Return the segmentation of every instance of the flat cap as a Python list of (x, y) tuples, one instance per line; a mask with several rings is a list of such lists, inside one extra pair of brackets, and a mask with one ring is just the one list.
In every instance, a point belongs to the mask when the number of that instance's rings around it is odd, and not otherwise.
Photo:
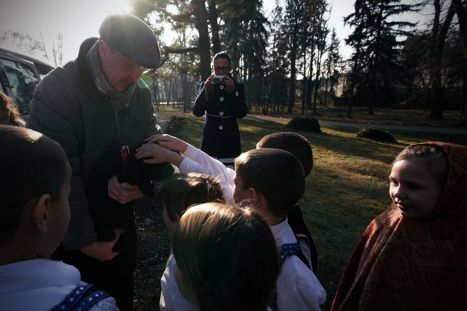
[(160, 53), (156, 37), (151, 28), (143, 21), (135, 16), (127, 14), (119, 14), (117, 15), (110, 15), (105, 18), (100, 27), (99, 32), (101, 38), (128, 59), (141, 66), (148, 68), (155, 69), (160, 66)]

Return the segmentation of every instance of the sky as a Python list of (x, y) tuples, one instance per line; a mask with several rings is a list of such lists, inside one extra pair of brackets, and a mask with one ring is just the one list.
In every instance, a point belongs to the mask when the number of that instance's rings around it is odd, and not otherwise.
[[(0, 4), (0, 31), (12, 30), (26, 33), (37, 40), (45, 43), (50, 53), (50, 48), (60, 33), (63, 37), (63, 63), (75, 59), (78, 53), (81, 42), (88, 37), (98, 36), (98, 29), (103, 19), (110, 14), (130, 12), (130, 6), (131, 0), (2, 0)], [(344, 44), (344, 40), (351, 32), (351, 28), (344, 26), (343, 17), (353, 12), (353, 0), (328, 0), (331, 10), (329, 26), (336, 29), (337, 35), (341, 42), (341, 53), (344, 58), (350, 57), (352, 50)], [(275, 0), (262, 0), (266, 17), (275, 4)], [(41, 54), (36, 54), (35, 57), (42, 58)], [(413, 16), (416, 21), (421, 16)], [(5, 47), (1, 42), (0, 47)], [(49, 63), (53, 64), (51, 59)]]

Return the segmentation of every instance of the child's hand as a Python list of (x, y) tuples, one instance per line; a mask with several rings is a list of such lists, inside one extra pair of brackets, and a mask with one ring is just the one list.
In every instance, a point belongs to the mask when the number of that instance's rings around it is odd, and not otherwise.
[(152, 136), (147, 139), (148, 142), (157, 143), (166, 148), (172, 150), (177, 151), (181, 153), (185, 152), (187, 148), (187, 143), (181, 139), (170, 135), (165, 134), (161, 135), (157, 134)]
[(131, 185), (127, 183), (121, 183), (118, 181), (118, 177), (114, 175), (108, 181), (108, 193), (109, 197), (115, 200), (121, 204), (125, 204), (132, 201), (137, 199), (143, 197), (144, 195), (138, 186), (134, 185)]
[(144, 158), (143, 162), (148, 164), (171, 163), (177, 166), (179, 166), (183, 157), (179, 154), (166, 148), (159, 145), (160, 144), (149, 142), (151, 143), (144, 144), (139, 148), (138, 148), (134, 158), (140, 159)]
[(101, 261), (110, 261), (120, 253), (114, 252), (113, 249), (114, 246), (117, 242), (122, 232), (123, 231), (115, 231), (116, 236), (114, 240), (110, 241), (97, 241), (91, 244), (85, 246), (81, 248), (81, 252), (82, 252), (88, 256)]

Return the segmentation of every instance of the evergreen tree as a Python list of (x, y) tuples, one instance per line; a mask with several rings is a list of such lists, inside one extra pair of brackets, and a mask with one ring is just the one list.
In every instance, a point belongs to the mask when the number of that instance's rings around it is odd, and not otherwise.
[(313, 32), (315, 35), (316, 45), (316, 56), (315, 63), (316, 71), (314, 87), (313, 106), (312, 113), (317, 115), (317, 110), (318, 92), (320, 88), (321, 84), (322, 58), (325, 52), (326, 48), (326, 39), (328, 35), (329, 31), (327, 24), (329, 22), (325, 18), (325, 14), (327, 10), (327, 3), (322, 0), (317, 2), (317, 8), (315, 16), (316, 16)]
[(296, 83), (298, 57), (300, 56), (299, 52), (304, 50), (304, 45), (305, 41), (303, 35), (302, 35), (307, 27), (304, 11), (305, 11), (304, 1), (300, 0), (287, 0), (286, 2), (283, 26), (282, 28), (286, 36), (287, 45), (289, 46), (288, 56), (290, 63), (290, 70), (289, 91), (287, 113), (293, 113), (293, 109), (295, 105), (296, 95)]
[[(345, 42), (352, 46), (355, 50), (352, 56), (351, 93), (351, 103), (357, 99), (362, 103), (368, 104), (368, 113), (372, 115), (375, 103), (386, 105), (394, 102), (395, 86), (400, 68), (398, 62), (401, 43), (400, 38), (409, 35), (408, 30), (416, 25), (411, 22), (396, 20), (397, 15), (419, 9), (419, 4), (402, 4), (400, 0), (355, 0), (355, 12), (345, 17), (344, 21), (355, 28), (352, 33)], [(350, 116), (351, 110), (351, 104), (348, 111)]]
[(338, 80), (340, 73), (340, 68), (342, 60), (339, 50), (340, 41), (337, 37), (336, 29), (333, 29), (331, 35), (331, 40), (327, 48), (327, 57), (324, 65), (326, 70), (325, 81), (326, 84), (325, 89), (325, 97), (324, 101), (326, 104), (328, 93), (331, 97), (334, 101), (336, 94), (336, 88)]
[(431, 39), (431, 43), (428, 50), (429, 56), (429, 67), (431, 84), (430, 109), (430, 119), (442, 119), (443, 117), (442, 111), (441, 90), (441, 71), (443, 51), (450, 26), (455, 13), (453, 4), (451, 2), (443, 22), (442, 17), (443, 1), (439, 0), (434, 0), (433, 4), (435, 11), (432, 29)]
[(260, 104), (264, 97), (264, 85), (266, 50), (268, 35), (266, 28), (268, 23), (262, 12), (262, 0), (247, 0), (235, 1), (219, 0), (219, 9), (220, 15), (225, 22), (224, 37), (226, 50), (231, 54), (235, 74), (240, 77), (245, 83), (245, 89), (247, 102), (251, 104)]
[(287, 74), (289, 66), (290, 66), (287, 54), (289, 47), (287, 46), (286, 35), (282, 30), (282, 23), (284, 19), (284, 14), (283, 9), (276, 0), (276, 5), (271, 15), (270, 32), (270, 40), (268, 48), (266, 72), (265, 74), (267, 78), (267, 100), (266, 105), (263, 109), (263, 112), (267, 113), (271, 107), (276, 112), (282, 111), (288, 102), (288, 93)]

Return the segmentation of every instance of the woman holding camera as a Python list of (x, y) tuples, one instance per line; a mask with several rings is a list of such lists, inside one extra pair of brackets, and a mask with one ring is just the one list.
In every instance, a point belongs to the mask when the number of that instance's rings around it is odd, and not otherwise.
[(212, 65), (212, 75), (202, 84), (194, 105), (192, 109), (194, 114), (199, 117), (206, 113), (206, 115), (201, 146), (201, 150), (212, 156), (217, 158), (227, 165), (233, 165), (233, 159), (241, 153), (240, 135), (237, 122), (237, 118), (241, 118), (245, 116), (247, 112), (247, 107), (245, 97), (243, 84), (234, 79), (230, 73), (231, 60), (226, 51), (217, 53), (213, 58)]

